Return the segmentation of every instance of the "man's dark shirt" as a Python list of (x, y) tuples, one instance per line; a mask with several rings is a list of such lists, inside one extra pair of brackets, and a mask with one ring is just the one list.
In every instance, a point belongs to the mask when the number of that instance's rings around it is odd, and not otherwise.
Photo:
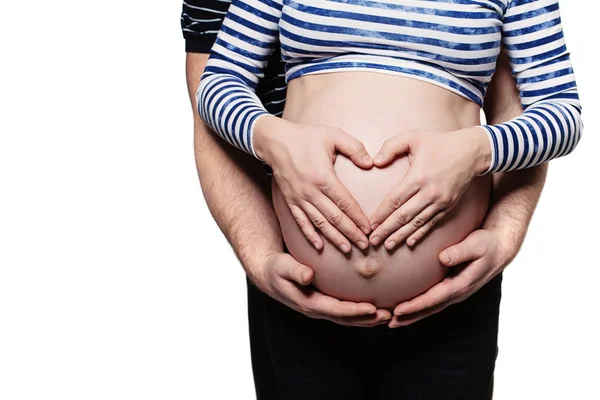
[[(229, 7), (231, 1), (207, 0), (186, 0), (183, 4), (181, 19), (181, 25), (185, 42), (186, 53), (209, 53)], [(255, 91), (269, 113), (277, 116), (281, 116), (285, 104), (286, 88), (284, 68), (279, 46), (277, 46), (268, 63), (264, 76)]]

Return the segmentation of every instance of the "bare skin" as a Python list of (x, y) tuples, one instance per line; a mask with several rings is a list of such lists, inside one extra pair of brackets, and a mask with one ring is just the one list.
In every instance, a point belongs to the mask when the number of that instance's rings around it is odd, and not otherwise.
[[(325, 318), (344, 325), (372, 325), (383, 322), (390, 316), (382, 312), (373, 317), (368, 316), (372, 308), (363, 309), (365, 317), (357, 317), (358, 321), (348, 319), (349, 315), (355, 314), (355, 304), (345, 308), (342, 303), (313, 291), (300, 290), (300, 285), (308, 283), (312, 278), (312, 270), (296, 262), (283, 252), (281, 233), (265, 186), (266, 182), (259, 163), (231, 146), (224, 144), (207, 130), (194, 112), (196, 160), (202, 187), (209, 207), (221, 229), (232, 245), (246, 272), (253, 282), (266, 282), (263, 286), (280, 288), (277, 299), (284, 297), (284, 304), (294, 303), (293, 308), (317, 318)], [(489, 271), (498, 269), (515, 256), (521, 244), (543, 186), (546, 168), (545, 164), (532, 169), (493, 175), (494, 199), (482, 230), (476, 246), (473, 240), (467, 240), (450, 249), (455, 255), (454, 261), (471, 262), (462, 272), (468, 272), (476, 262), (481, 267), (471, 273), (465, 273), (466, 279), (455, 281), (452, 286), (444, 285), (435, 298), (421, 297), (425, 302), (411, 304), (410, 309), (401, 317), (410, 322), (409, 318), (418, 318), (437, 310), (424, 307), (434, 302), (439, 306), (454, 298), (451, 294), (460, 290), (466, 294), (474, 292), (473, 282), (477, 281)], [(495, 123), (507, 120), (520, 111), (519, 103), (514, 98), (511, 85), (508, 97), (503, 85), (496, 87), (492, 84), (488, 93), (486, 112), (490, 122)], [(193, 104), (196, 90), (207, 56), (198, 54), (187, 54), (187, 73), (190, 98)], [(287, 270), (286, 276), (269, 273), (264, 271)], [(497, 252), (497, 242), (503, 243), (503, 252)], [(495, 76), (509, 75), (500, 68)], [(304, 272), (308, 274), (307, 280), (301, 278)], [(235, 212), (243, 207), (245, 212)], [(277, 269), (272, 265), (284, 265)], [(391, 324), (399, 320), (395, 317)]]
[[(306, 287), (313, 279), (313, 270), (295, 260), (288, 254), (284, 253), (281, 233), (270, 197), (270, 187), (261, 165), (257, 160), (227, 144), (213, 134), (194, 111), (194, 145), (197, 169), (202, 189), (208, 206), (217, 223), (232, 246), (250, 280), (261, 290), (282, 303), (312, 318), (325, 319), (343, 325), (372, 326), (390, 321), (391, 313), (386, 310), (377, 310), (372, 304), (344, 302)], [(189, 97), (195, 111), (195, 92), (208, 57), (204, 54), (187, 53), (186, 71)]]
[[(437, 152), (431, 151), (431, 159), (425, 161), (429, 171), (439, 167), (438, 177), (445, 173), (444, 161), (454, 157), (463, 163), (472, 164), (475, 158), (463, 153), (462, 145), (449, 140), (443, 143), (451, 135), (444, 132), (465, 130), (479, 123), (480, 110), (478, 105), (441, 87), (414, 79), (386, 74), (362, 71), (306, 75), (289, 82), (285, 110), (278, 126), (298, 125), (312, 132), (319, 129), (339, 128), (360, 141), (369, 154), (375, 154), (388, 140), (397, 136), (399, 132), (416, 129), (440, 132), (437, 141), (442, 143)], [(491, 175), (480, 177), (471, 184), (472, 177), (469, 178), (460, 204), (444, 222), (413, 249), (403, 245), (392, 252), (384, 246), (371, 246), (366, 249), (354, 248), (348, 253), (338, 252), (336, 244), (322, 238), (325, 244), (321, 250), (316, 250), (305, 238), (288, 208), (275, 172), (273, 182), (273, 199), (285, 242), (294, 258), (316, 270), (314, 285), (323, 292), (340, 299), (373, 303), (378, 307), (392, 310), (401, 302), (415, 297), (442, 280), (448, 270), (438, 259), (439, 253), (448, 246), (458, 243), (480, 226), (487, 212), (491, 188)], [(364, 169), (358, 167), (346, 157), (338, 154), (333, 164), (335, 173), (367, 215), (372, 215), (394, 186), (418, 166), (406, 156), (400, 157), (384, 166)], [(283, 128), (274, 133), (272, 148), (284, 148), (292, 139)], [(461, 138), (469, 145), (478, 143), (465, 132)], [(477, 132), (487, 147), (489, 143), (484, 132)], [(326, 221), (317, 219), (314, 224), (320, 228)]]
[[(397, 306), (394, 312), (395, 316), (388, 326), (393, 328), (410, 324), (442, 310), (451, 305), (464, 300), (505, 269), (516, 256), (524, 241), (529, 224), (543, 189), (547, 173), (548, 162), (535, 167), (519, 171), (503, 172), (493, 174), (493, 192), (490, 209), (481, 229), (474, 231), (464, 241), (441, 252), (440, 259), (444, 265), (450, 267), (463, 265), (457, 274), (447, 278), (423, 294)], [(510, 75), (508, 58), (503, 52), (499, 58), (497, 71), (489, 87), (484, 106), (484, 110), (489, 123), (495, 124), (507, 121), (522, 113), (514, 78)]]

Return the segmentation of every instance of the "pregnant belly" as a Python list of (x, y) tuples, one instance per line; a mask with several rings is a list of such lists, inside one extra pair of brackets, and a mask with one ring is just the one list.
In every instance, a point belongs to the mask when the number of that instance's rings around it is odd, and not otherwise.
[[(276, 181), (272, 179), (272, 199), (286, 245), (292, 256), (315, 271), (314, 285), (319, 290), (334, 297), (345, 300), (370, 302), (381, 308), (393, 309), (399, 303), (422, 293), (443, 279), (450, 270), (439, 262), (439, 253), (444, 249), (463, 240), (468, 234), (480, 227), (487, 213), (491, 188), (491, 178), (487, 176), (474, 179), (455, 208), (427, 235), (412, 248), (404, 244), (390, 252), (382, 245), (369, 247), (364, 251), (353, 245), (350, 254), (344, 254), (332, 243), (323, 237), (324, 247), (317, 251), (303, 235), (284, 200)], [(319, 88), (329, 88), (318, 95), (302, 86), (296, 90), (290, 85), (284, 118), (298, 122), (338, 126), (362, 141), (370, 154), (374, 155), (379, 149), (384, 140), (406, 129), (413, 128), (450, 130), (462, 128), (470, 124), (463, 118), (439, 118), (422, 108), (411, 110), (410, 102), (403, 106), (388, 110), (384, 107), (367, 108), (362, 100), (360, 106), (356, 108), (356, 94), (361, 88), (355, 88), (346, 97), (344, 91), (349, 89), (349, 84), (332, 87), (320, 83)], [(402, 155), (386, 167), (363, 170), (355, 165), (343, 155), (338, 155), (334, 165), (334, 170), (341, 181), (349, 190), (369, 218), (387, 194), (405, 175), (409, 167), (408, 158)], [(367, 96), (385, 97), (389, 86), (382, 83), (382, 89), (378, 94), (371, 78)], [(310, 95), (310, 99), (321, 99), (307, 104), (304, 97)], [(391, 90), (398, 104), (398, 90)], [(337, 106), (330, 106), (335, 98)], [(322, 112), (326, 104), (328, 112)]]

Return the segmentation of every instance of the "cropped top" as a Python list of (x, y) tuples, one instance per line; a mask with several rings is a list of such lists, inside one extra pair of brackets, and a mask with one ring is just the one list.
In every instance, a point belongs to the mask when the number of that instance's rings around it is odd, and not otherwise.
[(493, 125), (483, 125), (490, 141), (492, 160), (486, 173), (526, 168), (570, 153), (579, 141), (582, 129), (581, 108), (569, 55), (565, 43), (557, 0), (233, 0), (216, 39), (196, 94), (199, 115), (212, 129), (231, 144), (255, 156), (252, 144), (254, 126), (258, 118), (268, 114), (253, 90), (263, 75), (267, 60), (275, 48), (280, 46), (282, 58), (286, 65), (286, 82), (304, 75), (359, 70), (399, 75), (421, 80), (440, 86), (481, 105), (488, 85), (494, 73), (501, 43), (508, 55), (520, 94), (524, 114), (505, 123)]

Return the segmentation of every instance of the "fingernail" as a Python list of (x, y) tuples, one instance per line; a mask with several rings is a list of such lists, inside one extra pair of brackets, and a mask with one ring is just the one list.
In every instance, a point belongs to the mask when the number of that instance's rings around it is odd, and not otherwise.
[(366, 235), (368, 235), (371, 231), (368, 227), (364, 226), (361, 226), (361, 228), (362, 232)]
[(371, 225), (371, 229), (374, 230), (379, 226), (379, 223), (374, 223)]
[(372, 160), (370, 156), (368, 155), (367, 155), (363, 157), (363, 162), (366, 164), (371, 164)]
[(349, 252), (350, 250), (350, 249), (347, 244), (342, 244), (340, 247), (341, 250), (345, 253)]
[(378, 153), (375, 158), (374, 161), (378, 162), (382, 160), (383, 158), (383, 157), (382, 153)]
[(385, 247), (389, 250), (393, 249), (395, 247), (396, 243), (396, 242), (392, 240), (392, 241), (387, 242), (385, 245)]
[(382, 321), (390, 321), (392, 318), (392, 316), (387, 316), (383, 318)]
[(400, 316), (404, 314), (400, 311), (394, 311), (394, 315), (396, 316)]
[(411, 239), (413, 238), (407, 240), (407, 244), (410, 246), (414, 245), (415, 241), (415, 239)]
[(306, 271), (301, 274), (301, 278), (302, 282), (305, 282), (307, 280), (308, 276), (308, 272)]
[(448, 253), (450, 252), (445, 252), (442, 256), (442, 257), (448, 265), (452, 263), (452, 259), (450, 254)]
[(375, 236), (370, 240), (373, 245), (378, 245), (380, 243), (381, 239), (379, 236)]
[(315, 241), (314, 240), (313, 244), (316, 249), (319, 249), (319, 242)]
[(363, 241), (358, 241), (357, 243), (359, 247), (359, 248), (363, 250), (367, 248), (369, 246)]

